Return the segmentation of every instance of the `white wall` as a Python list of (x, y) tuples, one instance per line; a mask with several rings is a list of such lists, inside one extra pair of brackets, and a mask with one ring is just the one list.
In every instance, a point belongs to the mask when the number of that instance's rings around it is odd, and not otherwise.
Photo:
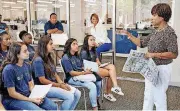
[(2, 14), (2, 0), (0, 0), (0, 14)]
[(177, 59), (174, 60), (173, 65), (173, 72), (171, 77), (171, 81), (170, 84), (176, 86), (180, 86), (180, 11), (179, 13), (180, 9), (180, 0), (173, 0), (172, 9), (173, 14), (172, 15), (172, 26), (175, 30), (176, 33), (178, 37), (179, 56), (178, 55)]

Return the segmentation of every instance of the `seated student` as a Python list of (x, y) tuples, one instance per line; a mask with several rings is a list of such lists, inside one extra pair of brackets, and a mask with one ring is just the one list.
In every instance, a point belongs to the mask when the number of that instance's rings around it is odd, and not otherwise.
[(76, 39), (72, 38), (71, 38), (67, 40), (65, 44), (64, 51), (63, 51), (64, 53), (62, 59), (62, 65), (65, 71), (66, 75), (66, 82), (68, 82), (70, 84), (81, 86), (87, 87), (90, 90), (89, 95), (91, 104), (93, 108), (93, 110), (97, 110), (99, 105), (98, 98), (100, 97), (101, 87), (101, 81), (93, 82), (83, 81), (83, 82), (78, 80), (74, 80), (73, 77), (75, 76), (89, 74), (93, 73), (89, 70), (88, 69), (84, 70), (83, 68), (83, 64), (79, 56), (78, 55), (78, 44)]
[(47, 97), (53, 98), (57, 98), (63, 100), (64, 100), (60, 108), (60, 110), (74, 110), (79, 101), (81, 94), (81, 93), (77, 88), (73, 94), (71, 91), (71, 89), (69, 85), (64, 83), (60, 78), (56, 71), (56, 67), (53, 60), (52, 55), (53, 49), (54, 49), (52, 40), (49, 36), (45, 35), (38, 41), (38, 47), (37, 52), (35, 56), (32, 64), (34, 80), (35, 80), (35, 84), (53, 84), (53, 86), (50, 90), (47, 95)]
[(7, 32), (5, 31), (4, 31), (0, 33), (0, 66), (2, 65), (3, 59), (4, 61), (7, 54), (9, 47), (9, 46), (11, 42), (11, 38)]
[(22, 30), (24, 31), (22, 31), (19, 33), (19, 37), (26, 45), (28, 49), (29, 53), (29, 61), (32, 61), (33, 57), (34, 57), (35, 51), (34, 47), (29, 44), (32, 44), (32, 38), (31, 34), (26, 31)]
[(4, 106), (7, 110), (43, 110), (41, 109), (50, 110), (56, 110), (57, 108), (56, 104), (54, 102), (47, 98), (29, 98), (29, 96), (34, 86), (32, 78), (30, 72), (31, 72), (30, 65), (23, 61), (29, 58), (29, 53), (27, 49), (27, 46), (23, 43), (12, 43), (12, 44), (9, 49), (6, 59), (3, 65), (2, 72), (2, 78), (4, 86), (2, 101), (2, 102)]
[[(124, 93), (122, 92), (120, 87), (118, 86), (116, 76), (116, 70), (114, 65), (112, 64), (110, 64), (102, 68), (99, 68), (99, 71), (100, 72), (96, 73), (102, 77), (109, 77), (108, 80), (106, 91), (106, 93), (104, 95), (105, 98), (111, 101), (116, 101), (116, 98), (109, 92), (112, 91), (115, 93), (120, 95), (124, 95)], [(82, 59), (88, 60), (90, 61), (97, 62), (99, 66), (100, 64), (101, 66), (101, 64), (98, 58), (95, 45), (95, 37), (94, 37), (91, 35), (87, 35), (84, 39), (83, 48), (82, 46), (81, 52), (80, 54)], [(113, 86), (112, 88), (112, 84), (113, 82)]]

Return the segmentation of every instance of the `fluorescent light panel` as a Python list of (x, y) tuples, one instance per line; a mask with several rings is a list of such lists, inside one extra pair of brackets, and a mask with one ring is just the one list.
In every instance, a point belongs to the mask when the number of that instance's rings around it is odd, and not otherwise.
[(40, 0), (36, 2), (41, 3), (47, 3), (52, 4), (52, 2), (44, 1), (40, 1)]
[(16, 4), (16, 2), (14, 2), (2, 1), (2, 3), (12, 4)]

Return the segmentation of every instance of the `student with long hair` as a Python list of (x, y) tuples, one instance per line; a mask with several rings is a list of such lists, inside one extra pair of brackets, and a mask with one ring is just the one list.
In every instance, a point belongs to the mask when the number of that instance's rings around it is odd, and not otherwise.
[(60, 110), (74, 110), (79, 101), (81, 94), (81, 93), (77, 88), (72, 94), (71, 89), (71, 87), (67, 84), (64, 83), (60, 78), (56, 71), (56, 67), (53, 60), (52, 55), (53, 50), (54, 48), (52, 39), (48, 35), (44, 35), (38, 42), (38, 48), (33, 61), (32, 64), (34, 80), (35, 80), (35, 84), (52, 84), (52, 86), (50, 90), (47, 95), (47, 97), (53, 98), (57, 98), (63, 100), (63, 102), (60, 108)]
[(79, 55), (78, 54), (78, 43), (76, 39), (72, 38), (71, 38), (67, 40), (65, 44), (63, 54), (64, 52), (62, 59), (62, 65), (65, 71), (66, 75), (66, 82), (68, 82), (70, 84), (86, 87), (89, 89), (89, 95), (91, 104), (93, 108), (93, 110), (97, 110), (99, 105), (98, 98), (100, 97), (101, 87), (101, 81), (92, 82), (88, 81), (84, 81), (76, 80), (72, 77), (76, 76), (89, 74), (93, 74), (92, 73), (89, 69), (83, 69), (83, 64)]
[(35, 50), (33, 46), (31, 46), (32, 42), (32, 35), (26, 31), (22, 30), (24, 31), (22, 31), (19, 33), (19, 37), (26, 45), (28, 49), (29, 53), (29, 61), (32, 61), (33, 58), (35, 53)]
[(9, 47), (11, 42), (11, 38), (7, 32), (5, 31), (4, 31), (0, 33), (0, 66), (1, 66), (3, 61), (5, 60)]
[[(110, 92), (112, 91), (117, 94), (121, 95), (125, 95), (124, 94), (121, 90), (121, 89), (118, 85), (117, 83), (116, 72), (115, 66), (112, 64), (108, 64), (108, 65), (98, 69), (100, 70), (96, 73), (100, 76), (103, 77), (108, 77), (108, 83), (107, 81), (106, 91), (104, 95), (104, 97), (110, 101), (116, 101), (116, 99)], [(84, 42), (80, 53), (82, 59), (88, 60), (90, 61), (97, 62), (100, 67), (101, 63), (102, 62), (100, 62), (96, 51), (95, 42), (95, 37), (92, 36), (92, 35), (88, 35), (84, 38)], [(113, 84), (113, 88), (112, 86)]]
[(29, 98), (29, 96), (34, 86), (33, 81), (31, 75), (31, 70), (30, 65), (23, 61), (29, 58), (29, 53), (27, 49), (27, 46), (23, 43), (12, 43), (9, 49), (6, 59), (3, 64), (2, 67), (3, 67), (1, 73), (2, 71), (2, 79), (4, 86), (2, 102), (4, 106), (7, 110), (43, 110), (41, 109), (50, 110), (56, 110), (57, 108), (55, 103), (47, 98)]

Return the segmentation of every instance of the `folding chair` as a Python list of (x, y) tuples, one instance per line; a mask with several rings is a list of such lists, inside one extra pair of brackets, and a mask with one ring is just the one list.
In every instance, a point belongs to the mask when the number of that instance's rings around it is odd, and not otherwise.
[(63, 100), (56, 98), (48, 98), (51, 100), (57, 105), (57, 110), (61, 110), (59, 109), (60, 105), (60, 102), (64, 101)]
[(111, 50), (104, 52), (100, 52), (100, 61), (102, 61), (102, 56), (103, 54), (112, 53), (112, 64), (114, 64), (114, 56), (115, 52), (112, 50)]

